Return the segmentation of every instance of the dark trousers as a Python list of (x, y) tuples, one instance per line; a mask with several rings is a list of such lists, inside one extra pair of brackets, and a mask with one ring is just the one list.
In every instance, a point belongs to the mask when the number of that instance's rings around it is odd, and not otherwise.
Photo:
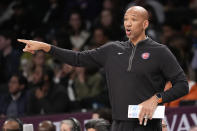
[(147, 124), (146, 126), (140, 125), (138, 119), (132, 121), (130, 121), (114, 120), (112, 124), (111, 131), (162, 131), (161, 122), (161, 120), (160, 119), (148, 120)]

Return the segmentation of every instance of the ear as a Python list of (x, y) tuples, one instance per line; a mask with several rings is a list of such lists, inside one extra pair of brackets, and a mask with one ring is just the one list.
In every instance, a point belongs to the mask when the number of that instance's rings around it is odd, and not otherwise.
[(147, 20), (145, 20), (143, 24), (143, 29), (146, 30), (147, 29), (149, 25), (149, 21)]

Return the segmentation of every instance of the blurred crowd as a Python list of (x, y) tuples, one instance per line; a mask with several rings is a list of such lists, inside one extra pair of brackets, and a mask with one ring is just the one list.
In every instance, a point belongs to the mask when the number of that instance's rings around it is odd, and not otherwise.
[[(75, 118), (72, 117), (61, 121), (60, 124), (60, 126), (56, 126), (53, 122), (49, 120), (45, 120), (40, 122), (37, 128), (36, 128), (31, 124), (27, 124), (23, 123), (20, 119), (16, 118), (10, 118), (6, 119), (2, 127), (3, 131), (34, 131), (34, 129), (38, 131), (55, 131), (59, 129), (59, 131), (83, 131), (82, 126), (82, 124)], [(99, 119), (91, 119), (86, 122), (84, 126), (85, 131), (110, 131), (110, 125), (108, 121), (101, 118), (97, 118)]]
[[(7, 118), (3, 124), (2, 129), (4, 131), (35, 131), (33, 130), (40, 131), (84, 131), (110, 131), (111, 127), (111, 126), (110, 122), (106, 119), (100, 118), (93, 118), (88, 120), (84, 123), (81, 123), (80, 122), (80, 121), (73, 117), (71, 117), (60, 121), (60, 125), (55, 125), (52, 121), (48, 120), (41, 121), (38, 125), (38, 127), (35, 127), (31, 124), (27, 124), (23, 123), (20, 119), (16, 118)], [(195, 131), (197, 130), (197, 126), (193, 126), (187, 131)], [(162, 123), (162, 131), (167, 131), (166, 125)], [(84, 129), (82, 128), (83, 124), (84, 124)]]
[[(33, 55), (22, 52), (24, 45), (16, 41), (17, 38), (29, 39), (46, 42), (59, 47), (79, 51), (96, 48), (110, 41), (119, 40), (127, 40), (124, 32), (123, 21), (124, 12), (129, 7), (136, 4), (144, 7), (148, 10), (150, 17), (150, 23), (147, 32), (147, 36), (160, 43), (167, 45), (176, 57), (187, 76), (190, 88), (190, 93), (186, 96), (174, 102), (165, 104), (171, 107), (186, 105), (197, 105), (197, 48), (197, 0), (162, 0), (158, 1), (154, 0), (138, 0), (134, 1), (128, 0), (120, 1), (122, 0), (27, 0), (1, 0), (0, 3), (0, 108), (0, 117), (34, 115), (49, 114), (66, 113), (79, 111), (83, 112), (90, 111), (102, 108), (110, 108), (107, 88), (105, 78), (105, 73), (104, 69), (75, 67), (62, 63), (56, 59), (42, 51), (38, 51)], [(172, 87), (170, 82), (166, 84), (166, 90)]]

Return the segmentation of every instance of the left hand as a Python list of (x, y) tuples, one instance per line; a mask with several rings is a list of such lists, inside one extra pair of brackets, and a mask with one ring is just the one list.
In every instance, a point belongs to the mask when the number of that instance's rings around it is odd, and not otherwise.
[(139, 119), (138, 117), (140, 124), (141, 126), (144, 118), (145, 119), (144, 121), (144, 125), (145, 127), (149, 118), (151, 121), (154, 112), (158, 104), (157, 102), (157, 98), (155, 95), (153, 96), (147, 100), (143, 102), (140, 104), (138, 105), (141, 106), (141, 110), (139, 114)]

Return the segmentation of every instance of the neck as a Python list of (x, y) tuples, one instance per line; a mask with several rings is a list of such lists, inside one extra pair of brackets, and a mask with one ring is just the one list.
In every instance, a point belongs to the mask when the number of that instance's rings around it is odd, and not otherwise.
[(136, 45), (141, 41), (146, 39), (146, 37), (145, 33), (142, 35), (141, 35), (138, 37), (131, 39), (129, 40), (135, 45)]
[(8, 47), (4, 49), (3, 54), (5, 56), (6, 56), (11, 53), (12, 49), (11, 45), (10, 47), (9, 45)]
[(21, 93), (22, 92), (16, 92), (18, 93), (11, 94), (12, 99), (15, 100), (16, 100), (20, 97)]

